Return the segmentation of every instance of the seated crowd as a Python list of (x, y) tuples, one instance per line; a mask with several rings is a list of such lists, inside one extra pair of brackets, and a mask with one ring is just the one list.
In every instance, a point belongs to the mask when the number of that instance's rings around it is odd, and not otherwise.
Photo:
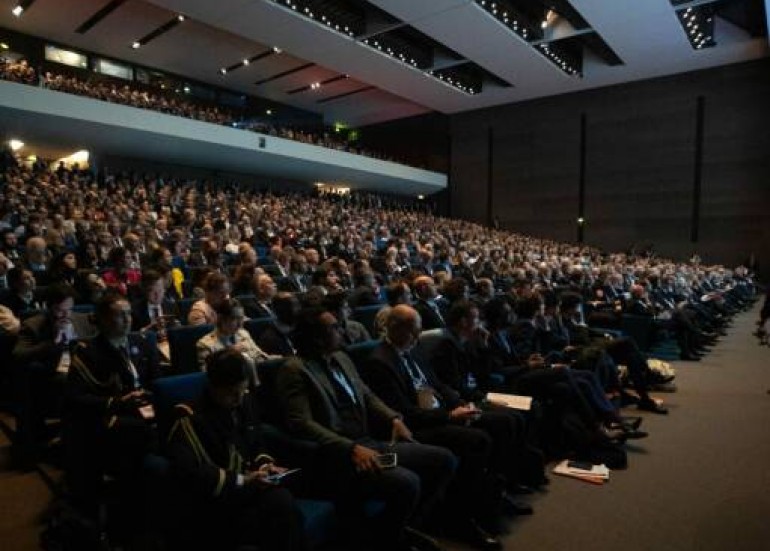
[(170, 90), (159, 89), (137, 83), (127, 84), (121, 80), (101, 75), (84, 79), (80, 77), (47, 71), (38, 77), (37, 71), (23, 58), (17, 61), (0, 58), (0, 79), (44, 87), (53, 90), (163, 113), (221, 125), (229, 126), (290, 140), (393, 162), (404, 163), (380, 152), (353, 145), (337, 136), (333, 130), (328, 128), (318, 131), (282, 125), (264, 121), (243, 121), (233, 110), (220, 106), (184, 98), (177, 89), (174, 93)]
[[(650, 369), (642, 339), (622, 332), (625, 317), (645, 320), (649, 341), (675, 341), (682, 359), (697, 361), (724, 332), (732, 316), (755, 301), (755, 286), (747, 270), (604, 253), (589, 247), (537, 239), (412, 210), (377, 208), (368, 201), (296, 194), (282, 196), (212, 183), (119, 175), (97, 180), (89, 171), (11, 166), (4, 172), (0, 200), (0, 314), (2, 379), (18, 422), (14, 450), (21, 462), (39, 460), (51, 431), (47, 418), (61, 417), (65, 470), (73, 500), (91, 512), (103, 494), (104, 474), (114, 480), (119, 498), (111, 535), (129, 545), (158, 519), (157, 480), (147, 473), (148, 454), (168, 461), (163, 530), (171, 548), (213, 549), (249, 544), (272, 550), (307, 548), (300, 499), (314, 496), (334, 503), (353, 549), (438, 549), (434, 536), (462, 540), (479, 549), (499, 549), (506, 517), (533, 513), (522, 496), (546, 485), (545, 461), (563, 456), (625, 468), (625, 440), (645, 437), (641, 417), (624, 415), (623, 407), (633, 403), (638, 410), (665, 415), (668, 409), (650, 393), (674, 390), (671, 374)], [(205, 390), (196, 401), (178, 405), (171, 416), (155, 407), (152, 386), (170, 376), (205, 371)], [(488, 392), (527, 395), (535, 399), (529, 411), (516, 410), (487, 399)], [(172, 335), (184, 331), (199, 335), (187, 364), (171, 348)]]

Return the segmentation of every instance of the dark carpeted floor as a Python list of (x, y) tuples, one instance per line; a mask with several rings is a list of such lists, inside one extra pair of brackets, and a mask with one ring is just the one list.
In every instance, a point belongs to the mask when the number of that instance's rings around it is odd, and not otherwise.
[[(664, 551), (668, 550), (731, 551), (770, 549), (770, 347), (760, 347), (752, 335), (757, 309), (737, 317), (731, 329), (704, 361), (697, 363), (676, 362), (678, 393), (660, 395), (671, 410), (668, 416), (645, 414), (644, 429), (650, 432), (650, 437), (629, 448), (629, 470), (612, 472), (610, 484), (597, 486), (552, 475), (548, 492), (532, 498), (536, 515), (515, 520), (505, 541), (505, 549), (518, 551), (579, 550)], [(38, 548), (38, 521), (52, 497), (39, 473), (17, 473), (8, 469), (8, 441), (0, 434), (0, 547), (5, 551), (30, 551)], [(460, 551), (463, 547), (451, 546), (451, 551)]]

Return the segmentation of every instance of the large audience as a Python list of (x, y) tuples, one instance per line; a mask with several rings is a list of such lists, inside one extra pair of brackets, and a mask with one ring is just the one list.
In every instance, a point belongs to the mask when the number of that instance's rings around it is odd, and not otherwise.
[(45, 87), (49, 89), (105, 101), (221, 125), (225, 125), (272, 136), (393, 162), (404, 162), (380, 152), (354, 145), (336, 136), (334, 129), (313, 130), (278, 124), (262, 120), (244, 120), (231, 110), (225, 107), (189, 100), (187, 95), (180, 95), (180, 91), (160, 90), (156, 88), (135, 83), (128, 84), (123, 81), (102, 75), (86, 78), (47, 71), (40, 74), (23, 58), (16, 61), (0, 58), (0, 79)]
[[(648, 362), (647, 351), (656, 343), (669, 342), (680, 360), (698, 361), (725, 332), (731, 317), (755, 301), (755, 285), (747, 269), (601, 251), (584, 245), (549, 241), (448, 218), (372, 195), (274, 194), (240, 185), (124, 173), (96, 176), (86, 169), (21, 165), (8, 161), (0, 186), (0, 310), (5, 378), (12, 383), (18, 430), (14, 453), (21, 464), (45, 458), (49, 416), (63, 419), (64, 466), (74, 501), (90, 512), (99, 500), (103, 473), (117, 481), (118, 505), (110, 536), (128, 546), (158, 518), (145, 459), (151, 453), (167, 460), (173, 507), (163, 511), (163, 533), (171, 548), (231, 548), (246, 543), (273, 549), (306, 549), (299, 499), (311, 494), (334, 502), (343, 521), (351, 549), (441, 549), (435, 537), (461, 540), (479, 549), (498, 549), (509, 517), (533, 513), (525, 497), (547, 485), (546, 461), (563, 457), (625, 469), (625, 441), (647, 437), (640, 414), (668, 414), (657, 393), (675, 391), (673, 370), (663, 362)], [(174, 374), (205, 371), (205, 391), (197, 401), (179, 406), (170, 421), (153, 400), (153, 385)], [(171, 351), (172, 335), (201, 326), (188, 364)], [(511, 409), (488, 397), (488, 392), (532, 396), (536, 408)], [(259, 437), (259, 426), (270, 426), (282, 439)], [(644, 331), (628, 329), (628, 318)]]

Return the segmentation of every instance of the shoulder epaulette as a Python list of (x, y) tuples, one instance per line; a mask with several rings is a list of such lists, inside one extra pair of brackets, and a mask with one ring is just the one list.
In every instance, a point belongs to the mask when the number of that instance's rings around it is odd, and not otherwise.
[(186, 404), (178, 404), (174, 406), (174, 411), (178, 419), (179, 418), (192, 416), (194, 415), (194, 411), (190, 405)]

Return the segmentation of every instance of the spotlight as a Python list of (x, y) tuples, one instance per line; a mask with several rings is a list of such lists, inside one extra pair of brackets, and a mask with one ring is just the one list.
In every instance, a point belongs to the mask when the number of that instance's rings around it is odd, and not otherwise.
[(9, 140), (9, 145), (12, 151), (17, 151), (22, 148), (23, 148), (25, 144), (21, 141), (16, 139), (13, 139)]
[(9, 45), (7, 43), (3, 42), (1, 43), (0, 44), (0, 49), (6, 50), (9, 49)]
[(180, 14), (177, 16), (177, 20), (180, 22), (184, 22), (186, 18), (185, 17), (184, 15)]
[(266, 112), (267, 115), (272, 115), (273, 113), (271, 109), (267, 109)]
[(132, 44), (132, 49), (138, 49), (141, 47), (141, 43), (138, 41), (134, 41)]
[(249, 59), (245, 58), (242, 61), (243, 66), (248, 66), (250, 63)]
[(281, 54), (282, 52), (282, 51), (279, 47), (275, 46), (272, 49), (273, 53), (277, 54)]
[(12, 14), (17, 17), (20, 17), (23, 13), (25, 8), (20, 5), (16, 5), (12, 10)]
[(222, 68), (219, 70), (220, 74), (225, 75), (227, 74), (227, 70), (226, 68)]

